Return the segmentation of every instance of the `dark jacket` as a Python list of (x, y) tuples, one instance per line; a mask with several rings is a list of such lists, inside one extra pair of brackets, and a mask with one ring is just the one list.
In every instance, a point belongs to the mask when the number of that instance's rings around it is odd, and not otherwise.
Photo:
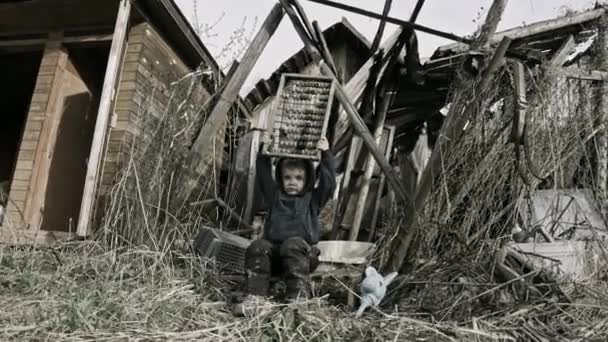
[(315, 244), (319, 241), (320, 229), (319, 213), (323, 207), (332, 196), (336, 187), (336, 178), (333, 154), (329, 151), (324, 151), (318, 168), (319, 186), (314, 187), (315, 181), (314, 167), (312, 161), (308, 161), (307, 172), (307, 181), (302, 192), (297, 195), (289, 195), (282, 189), (281, 165), (283, 160), (279, 161), (276, 168), (276, 183), (272, 177), (272, 168), (270, 158), (262, 154), (258, 154), (256, 166), (257, 181), (265, 202), (271, 204), (266, 221), (264, 238), (274, 243), (280, 243), (291, 237), (301, 237), (311, 244)]

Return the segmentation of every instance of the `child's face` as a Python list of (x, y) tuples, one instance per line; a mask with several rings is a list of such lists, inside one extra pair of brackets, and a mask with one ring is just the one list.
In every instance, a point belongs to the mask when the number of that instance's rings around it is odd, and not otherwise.
[(299, 194), (303, 190), (305, 183), (306, 177), (306, 173), (304, 169), (300, 168), (290, 168), (292, 167), (283, 169), (282, 176), (282, 180), (283, 188), (286, 193), (290, 195), (294, 195)]

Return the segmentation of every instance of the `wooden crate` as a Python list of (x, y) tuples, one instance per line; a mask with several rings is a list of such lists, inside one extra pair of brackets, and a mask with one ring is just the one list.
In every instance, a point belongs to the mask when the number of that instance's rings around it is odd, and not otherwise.
[(271, 127), (271, 144), (263, 148), (263, 153), (270, 156), (320, 160), (320, 153), (316, 147), (317, 142), (326, 135), (328, 122), (331, 111), (335, 89), (335, 84), (331, 78), (294, 74), (283, 74), (281, 80), (273, 109), (271, 115), (269, 127)]

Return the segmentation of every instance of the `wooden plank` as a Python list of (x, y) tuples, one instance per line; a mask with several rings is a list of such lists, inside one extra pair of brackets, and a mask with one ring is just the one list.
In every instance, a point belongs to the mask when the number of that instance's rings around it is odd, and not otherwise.
[(62, 88), (65, 80), (66, 66), (68, 62), (68, 54), (66, 50), (60, 47), (59, 36), (55, 36), (50, 40), (45, 49), (45, 54), (54, 55), (58, 56), (55, 73), (52, 77), (49, 100), (47, 102), (44, 121), (31, 121), (29, 117), (26, 126), (32, 129), (36, 129), (40, 124), (41, 130), (39, 141), (33, 142), (22, 142), (21, 147), (22, 150), (27, 149), (29, 144), (36, 149), (35, 160), (32, 170), (32, 175), (30, 181), (30, 190), (29, 194), (25, 200), (25, 208), (23, 214), (24, 223), (28, 224), (32, 227), (38, 226), (41, 221), (49, 174), (50, 165), (57, 134), (59, 127), (60, 115), (63, 105), (61, 98), (63, 93)]
[[(192, 147), (190, 160), (187, 168), (187, 172), (193, 172), (198, 175), (204, 171), (207, 156), (219, 129), (223, 126), (226, 120), (228, 112), (233, 105), (241, 88), (270, 39), (278, 27), (284, 15), (284, 11), (280, 5), (276, 4), (271, 11), (248, 48), (232, 78), (228, 82), (224, 88), (216, 104), (207, 119), (203, 127), (199, 133)], [(191, 179), (185, 182), (186, 199), (192, 190), (196, 187), (197, 183), (196, 177), (190, 177)]]
[(390, 23), (416, 30), (447, 39), (468, 44), (472, 41), (466, 38), (460, 37), (456, 35), (429, 28), (425, 26), (395, 18), (386, 16), (351, 6), (327, 0), (307, 0), (309, 1), (337, 8), (372, 18), (381, 20), (385, 20)]
[(571, 34), (562, 45), (553, 56), (551, 60), (548, 64), (548, 68), (555, 69), (562, 67), (569, 55), (575, 47), (576, 43), (573, 36)]
[(112, 103), (115, 96), (116, 87), (119, 77), (119, 73), (125, 51), (129, 20), (131, 9), (131, 2), (128, 0), (122, 0), (119, 5), (119, 8), (104, 80), (99, 108), (96, 120), (90, 155), (89, 156), (85, 181), (81, 206), (76, 233), (80, 236), (89, 236), (98, 177), (102, 160), (104, 147), (112, 110)]
[(604, 81), (608, 80), (608, 72), (600, 70), (585, 70), (578, 68), (569, 67), (567, 68), (563, 68), (556, 73), (560, 76), (573, 79), (595, 81)]
[[(522, 27), (518, 27), (514, 28), (494, 34), (490, 40), (490, 44), (499, 43), (504, 37), (508, 37), (514, 40), (516, 40), (535, 35), (558, 30), (565, 27), (572, 26), (598, 19), (607, 11), (603, 8), (599, 8), (597, 9), (563, 17), (539, 22)], [(438, 48), (437, 53), (438, 55), (442, 56), (449, 52), (454, 53), (463, 53), (468, 50), (468, 46), (464, 44), (455, 43)]]

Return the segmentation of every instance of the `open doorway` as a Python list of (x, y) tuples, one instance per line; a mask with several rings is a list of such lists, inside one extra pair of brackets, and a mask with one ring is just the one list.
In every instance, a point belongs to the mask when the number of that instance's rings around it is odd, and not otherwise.
[(37, 76), (42, 57), (42, 50), (37, 51), (17, 52), (0, 51), (0, 73), (1, 77), (0, 90), (2, 101), (0, 108), (2, 121), (0, 128), (0, 226), (2, 223), (4, 210), (8, 200), (8, 193), (15, 169), (17, 157), (31, 100), (33, 94)]
[(63, 104), (59, 117), (59, 126), (50, 166), (48, 182), (45, 197), (43, 218), (41, 229), (57, 231), (75, 231), (79, 216), (88, 162), (105, 73), (110, 48), (109, 44), (67, 46), (69, 58), (66, 67), (66, 73), (61, 90)]

